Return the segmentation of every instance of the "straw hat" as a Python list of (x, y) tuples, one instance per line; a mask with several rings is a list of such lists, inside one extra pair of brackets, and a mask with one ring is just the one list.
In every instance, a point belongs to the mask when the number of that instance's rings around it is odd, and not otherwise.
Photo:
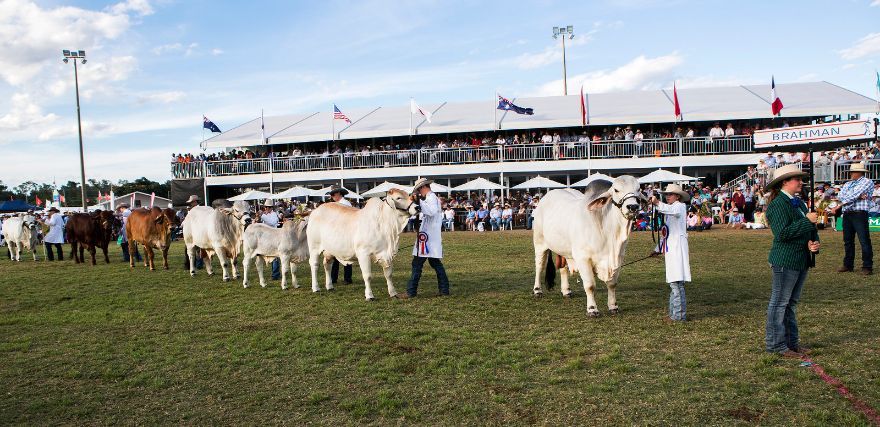
[(200, 200), (199, 196), (195, 195), (191, 195), (186, 201), (185, 203), (188, 203), (199, 202)]
[(331, 196), (337, 193), (339, 193), (343, 196), (344, 196), (350, 192), (348, 190), (337, 185), (332, 185), (330, 190), (327, 194)]
[(265, 207), (274, 207), (275, 205), (272, 199), (266, 199), (263, 205)]
[(665, 191), (661, 191), (662, 194), (676, 194), (680, 196), (682, 203), (688, 203), (690, 200), (690, 194), (685, 191), (677, 184), (668, 184)]
[(60, 212), (56, 207), (52, 207), (45, 212), (49, 213), (56, 213)]
[(856, 163), (852, 163), (848, 172), (852, 173), (853, 172), (867, 173), (870, 171), (868, 171), (864, 162), (858, 162)]
[(808, 173), (804, 172), (795, 165), (787, 165), (779, 168), (774, 171), (772, 175), (772, 179), (770, 181), (766, 186), (766, 188), (771, 189), (781, 184), (785, 180), (789, 178), (796, 177), (804, 177), (808, 176)]
[(424, 178), (420, 178), (414, 184), (412, 192), (414, 193), (418, 192), (419, 189), (424, 186), (432, 184), (435, 181)]

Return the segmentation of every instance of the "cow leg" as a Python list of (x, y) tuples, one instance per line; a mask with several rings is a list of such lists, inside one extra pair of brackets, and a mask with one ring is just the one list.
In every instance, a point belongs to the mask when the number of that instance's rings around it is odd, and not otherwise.
[(389, 296), (392, 298), (397, 298), (398, 295), (392, 281), (393, 267), (390, 263), (387, 266), (383, 265), (383, 273), (386, 280)]
[(147, 244), (144, 245), (145, 250), (148, 260), (148, 266), (151, 271), (155, 270), (154, 258), (155, 254), (151, 245)]
[(581, 277), (584, 283), (584, 289), (587, 295), (587, 309), (589, 317), (598, 317), (599, 313), (595, 299), (594, 291), (596, 287), (595, 282), (595, 278), (593, 269), (589, 262), (582, 262), (578, 269)]
[(76, 264), (78, 261), (76, 258), (76, 246), (75, 241), (70, 241), (71, 252), (70, 253), (70, 258), (74, 260)]
[(21, 260), (20, 256), (21, 254), (21, 245), (20, 243), (16, 243), (15, 247), (16, 247), (15, 257), (15, 261), (20, 262)]
[(334, 258), (325, 256), (323, 259), (323, 264), (325, 275), (325, 288), (329, 291), (335, 290), (334, 286), (331, 279), (331, 273), (332, 263)]
[(533, 291), (534, 296), (538, 297), (543, 296), (542, 284), (541, 280), (544, 275), (549, 252), (548, 248), (535, 246), (535, 281)]
[(91, 261), (93, 266), (96, 265), (96, 249), (94, 245), (89, 245), (88, 250), (90, 254), (91, 258)]
[(568, 266), (566, 265), (558, 269), (560, 273), (561, 291), (563, 296), (567, 298), (571, 297), (572, 293), (570, 286), (569, 279), (570, 275)]
[(213, 271), (212, 262), (213, 256), (211, 253), (205, 252), (204, 263), (205, 268), (208, 275), (213, 275)]
[(266, 288), (267, 284), (264, 277), (264, 271), (265, 261), (264, 257), (260, 255), (256, 255), (255, 259), (255, 265), (258, 275), (259, 279), (259, 283), (262, 288)]
[(243, 287), (246, 288), (248, 287), (248, 276), (250, 264), (252, 260), (251, 253), (246, 251), (243, 255), (242, 261), (243, 267)]
[(232, 278), (237, 280), (239, 276), (236, 264), (237, 260), (237, 254), (227, 254), (227, 258), (228, 258), (231, 265), (232, 274)]
[(290, 259), (282, 256), (283, 257), (279, 257), (280, 261), (281, 275), (281, 290), (287, 290), (286, 281), (287, 281), (286, 277), (289, 270), (290, 264)]
[(607, 299), (608, 307), (610, 313), (615, 314), (619, 313), (619, 308), (616, 302), (616, 290), (618, 278), (618, 273), (616, 272), (609, 281), (605, 282), (608, 290), (608, 295)]
[(102, 249), (106, 264), (109, 264), (110, 262), (108, 254), (108, 248), (107, 244), (105, 244), (100, 248)]
[(131, 240), (128, 240), (130, 269), (134, 267), (134, 254), (136, 249), (135, 242)]
[(80, 249), (78, 250), (79, 256), (79, 260), (81, 263), (85, 263), (84, 252), (85, 254), (86, 244), (84, 243), (80, 243), (78, 247)]
[(193, 245), (187, 245), (186, 248), (186, 253), (188, 257), (189, 261), (189, 270), (191, 277), (195, 277), (195, 261), (194, 254), (195, 250)]
[(163, 266), (165, 270), (169, 270), (168, 255), (169, 247), (167, 246), (162, 248), (163, 262)]
[(368, 301), (374, 301), (375, 299), (372, 291), (371, 284), (371, 260), (369, 254), (365, 254), (361, 255), (358, 255), (358, 263), (361, 270), (362, 276), (365, 283), (365, 299)]
[(320, 288), (318, 284), (317, 276), (318, 264), (320, 253), (316, 250), (310, 250), (309, 261), (310, 268), (311, 272), (312, 288), (312, 292), (319, 292)]
[(291, 261), (290, 263), (289, 261), (291, 280), (293, 288), (299, 288), (298, 280), (296, 276), (296, 271), (298, 266), (297, 263)]
[(220, 250), (215, 252), (217, 256), (223, 271), (223, 281), (226, 282), (230, 280), (229, 271), (228, 265), (230, 261), (229, 261), (224, 250)]

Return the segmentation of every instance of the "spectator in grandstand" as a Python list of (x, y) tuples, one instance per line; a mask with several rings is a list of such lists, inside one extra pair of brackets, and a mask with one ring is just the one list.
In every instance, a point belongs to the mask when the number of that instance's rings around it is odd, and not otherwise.
[(719, 126), (721, 125), (717, 122), (716, 122), (709, 132), (709, 137), (712, 138), (719, 138), (724, 137), (724, 130)]
[(491, 226), (491, 230), (495, 231), (500, 229), (501, 225), (502, 210), (499, 203), (495, 203), (489, 214), (489, 221)]
[(487, 227), (488, 218), (489, 214), (489, 211), (486, 204), (482, 204), (479, 210), (477, 210), (476, 217), (477, 221), (476, 224), (476, 229), (479, 231), (484, 231)]
[(732, 123), (727, 123), (726, 128), (724, 131), (724, 136), (727, 137), (731, 137), (735, 135), (735, 131)]
[(729, 229), (730, 228), (738, 229), (742, 228), (745, 221), (743, 215), (738, 208), (734, 208), (731, 212), (729, 216), (727, 225)]
[(512, 225), (513, 217), (513, 211), (510, 204), (506, 203), (502, 211), (501, 218), (501, 228), (504, 229), (506, 228), (513, 229)]
[(443, 213), (443, 224), (447, 231), (454, 231), (455, 213), (454, 209), (448, 204), (445, 209)]

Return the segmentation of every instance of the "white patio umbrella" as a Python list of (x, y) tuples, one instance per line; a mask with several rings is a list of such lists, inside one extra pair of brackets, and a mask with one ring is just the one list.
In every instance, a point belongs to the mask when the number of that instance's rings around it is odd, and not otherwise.
[(366, 192), (362, 193), (362, 196), (366, 197), (370, 197), (383, 196), (392, 189), (397, 189), (402, 190), (408, 193), (411, 192), (412, 188), (404, 185), (393, 183), (386, 181), (381, 184)]
[(436, 193), (449, 193), (453, 189), (449, 187), (435, 182), (430, 184), (431, 191), (432, 191)]
[(533, 178), (528, 180), (523, 183), (516, 185), (511, 188), (516, 189), (524, 189), (547, 188), (563, 188), (566, 186), (558, 182), (545, 177), (537, 176)]
[(642, 184), (649, 183), (679, 182), (689, 182), (698, 180), (698, 178), (660, 169), (658, 169), (638, 179), (638, 182)]
[(585, 178), (570, 185), (570, 187), (585, 187), (594, 181), (600, 179), (609, 181), (613, 181), (613, 177), (597, 172)]
[[(312, 190), (310, 196), (323, 197), (327, 196), (330, 191), (334, 187), (329, 186), (316, 190)], [(356, 199), (362, 199), (363, 197), (357, 193), (348, 189), (344, 187), (340, 187), (347, 191), (347, 194), (344, 195), (345, 198)]]
[(249, 201), (254, 200), (273, 199), (276, 197), (270, 193), (256, 190), (252, 190), (247, 192), (227, 199), (227, 200), (232, 201)]
[(484, 178), (480, 177), (453, 188), (452, 190), (457, 191), (467, 191), (490, 190), (501, 190), (505, 188), (502, 185), (489, 181)]
[(285, 199), (301, 197), (307, 197), (313, 195), (313, 190), (300, 186), (294, 186), (282, 192), (278, 193), (273, 196), (274, 199)]

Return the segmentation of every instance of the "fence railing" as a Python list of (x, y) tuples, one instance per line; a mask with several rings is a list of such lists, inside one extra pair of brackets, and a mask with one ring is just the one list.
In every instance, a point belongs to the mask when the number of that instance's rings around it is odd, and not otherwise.
[(721, 138), (677, 138), (615, 141), (566, 141), (554, 143), (490, 145), (479, 146), (364, 152), (294, 156), (252, 159), (208, 161), (203, 171), (200, 162), (172, 164), (172, 173), (175, 178), (209, 176), (243, 175), (276, 172), (297, 172), (333, 169), (356, 169), (406, 167), (479, 163), (510, 162), (646, 157), (690, 156), (716, 154), (748, 153), (753, 151), (752, 139), (749, 135)]

